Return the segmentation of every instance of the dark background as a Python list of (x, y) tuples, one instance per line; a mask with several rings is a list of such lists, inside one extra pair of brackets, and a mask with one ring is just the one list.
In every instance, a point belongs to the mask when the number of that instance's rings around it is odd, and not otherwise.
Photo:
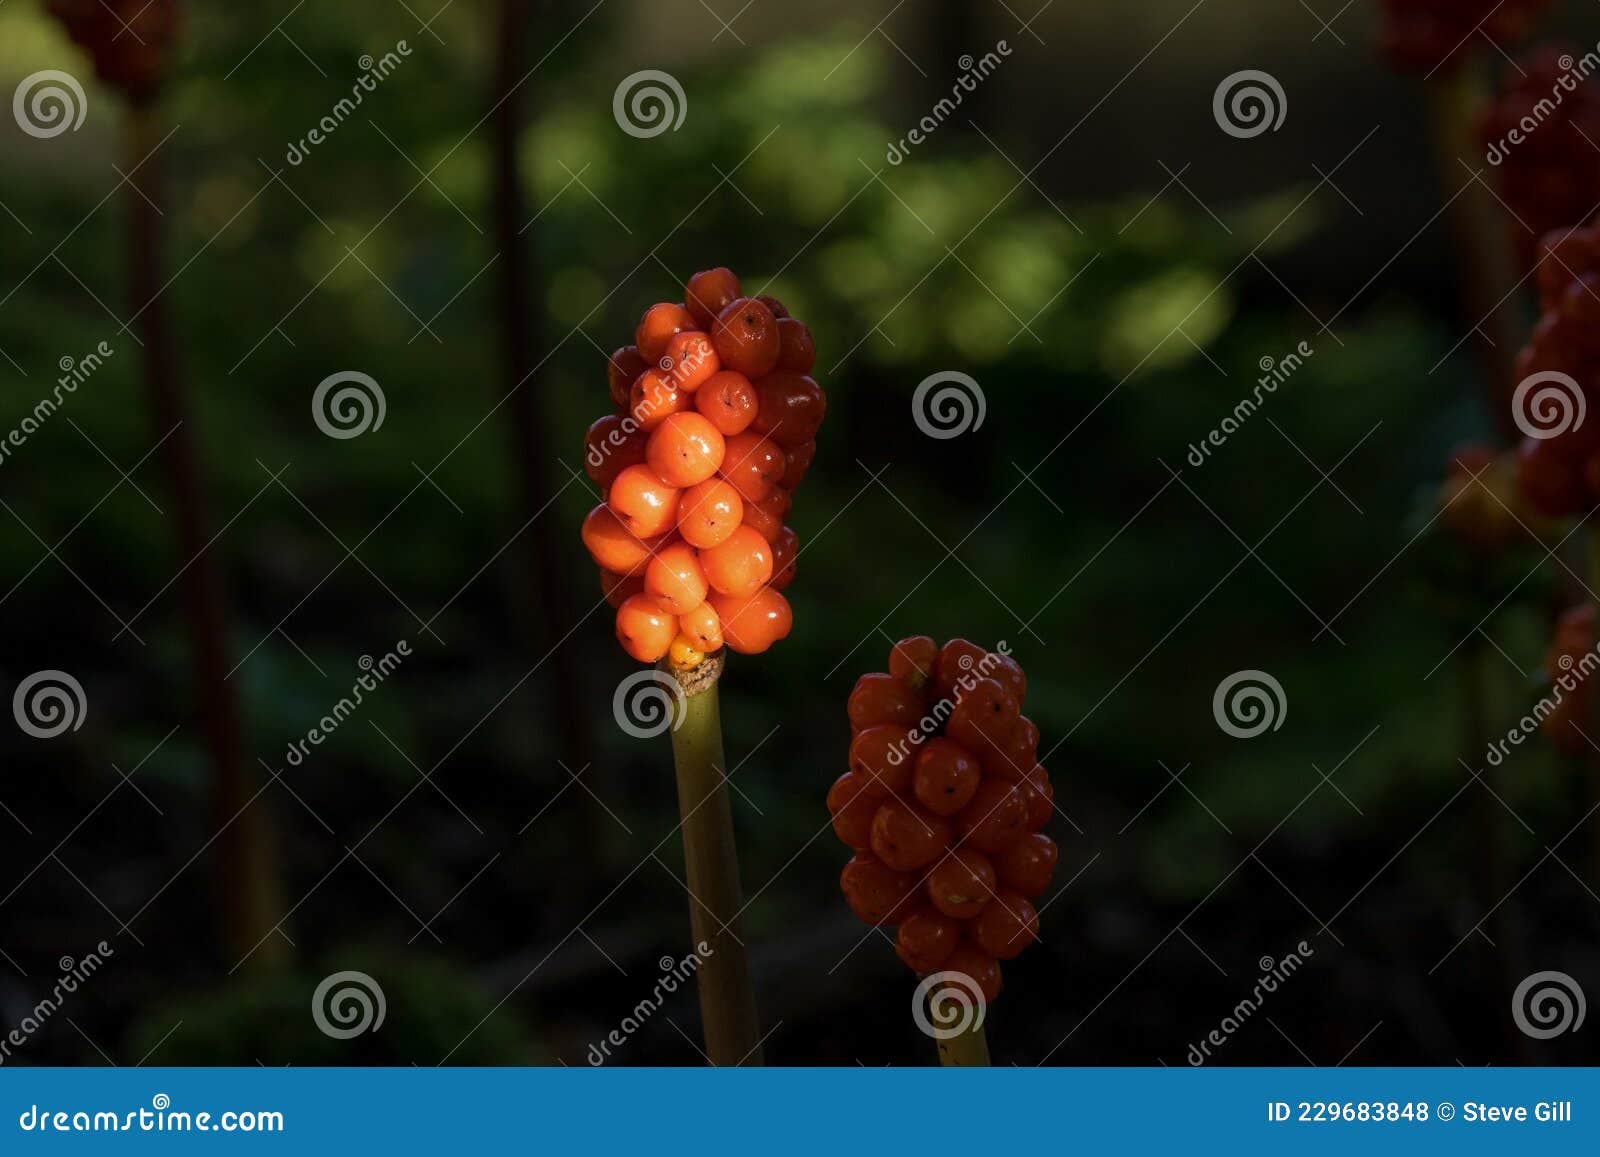
[[(1510, 990), (1528, 972), (1559, 968), (1599, 992), (1597, 771), (1532, 742), (1486, 780), (1463, 706), (1466, 670), (1487, 671), (1487, 729), (1509, 728), (1536, 698), (1559, 568), (1529, 536), (1474, 584), (1431, 509), (1452, 446), (1490, 430), (1441, 206), (1466, 171), (1433, 164), (1419, 83), (1388, 71), (1374, 50), (1375, 7), (1263, 0), (971, 3), (578, 2), (538, 4), (527, 42), (519, 163), (531, 226), (533, 391), (566, 603), (534, 561), (511, 426), (493, 195), (494, 13), (486, 2), (193, 7), (165, 115), (167, 283), (230, 607), (227, 636), (254, 783), (280, 771), (250, 806), (272, 830), (289, 916), (265, 961), (230, 950), (219, 933), (215, 815), (191, 672), (172, 510), (128, 318), (122, 104), (31, 0), (0, 7), (0, 82), (59, 67), (86, 81), (90, 114), (79, 132), (36, 141), (0, 117), (0, 375), (8, 430), (49, 391), (57, 362), (109, 339), (116, 355), (0, 468), (0, 663), (6, 691), (44, 667), (71, 672), (87, 695), (84, 725), (51, 741), (0, 728), (0, 1023), (16, 1024), (54, 983), (57, 961), (108, 940), (116, 956), (7, 1063), (581, 1063), (689, 945), (668, 743), (630, 739), (613, 722), (610, 694), (628, 672), (576, 531), (594, 496), (581, 468), (581, 432), (606, 406), (603, 356), (695, 269), (726, 263), (812, 325), (831, 410), (791, 522), (802, 539), (793, 636), (762, 657), (732, 659), (722, 698), (768, 1062), (928, 1064), (935, 1054), (908, 1017), (913, 977), (844, 907), (823, 796), (846, 759), (848, 689), (905, 634), (1007, 641), (1023, 663), (1062, 813), (1049, 827), (1063, 854), (1038, 945), (1010, 966), (987, 1028), (996, 1063), (1176, 1064), (1302, 939), (1315, 955), (1215, 1056), (1223, 1064), (1594, 1062), (1594, 1028), (1536, 1043), (1513, 1028)], [(1224, 136), (1210, 111), (1217, 82), (1245, 67), (1272, 71), (1288, 92), (1283, 128), (1248, 141)], [(308, 1005), (320, 979), (346, 967), (370, 973), (388, 998), (382, 1030), (339, 1042), (316, 1030)], [(916, 383), (942, 369), (973, 374), (988, 402), (982, 429), (945, 442), (920, 435), (909, 410)], [(673, 73), (689, 102), (682, 128), (644, 141), (620, 131), (610, 101), (621, 79), (646, 67)], [(312, 424), (311, 391), (341, 369), (372, 374), (388, 400), (382, 428), (342, 442)], [(1241, 668), (1271, 671), (1287, 695), (1280, 729), (1233, 739), (1212, 718), (1212, 690)], [(681, 991), (620, 1050), (613, 1063), (700, 1064), (695, 996)], [(287, 749), (401, 638), (414, 654), (311, 759), (289, 767)], [(1183, 459), (1275, 360), (1304, 340), (1315, 354), (1202, 468)], [(971, 101), (896, 168), (885, 152), (1000, 38), (1014, 51)], [(298, 168), (283, 154), (400, 38), (414, 54)], [(1591, 44), (1600, 31), (1593, 5), (1574, 4), (1545, 23)], [(1492, 840), (1505, 844), (1494, 890), (1479, 883)], [(563, 681), (581, 706), (578, 725), (551, 708)], [(592, 763), (573, 784), (573, 732)]]

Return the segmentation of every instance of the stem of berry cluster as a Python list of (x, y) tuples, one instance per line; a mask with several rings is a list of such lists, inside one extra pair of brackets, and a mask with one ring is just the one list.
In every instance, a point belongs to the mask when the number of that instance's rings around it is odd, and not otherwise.
[(1526, 330), (1515, 291), (1518, 283), (1509, 242), (1509, 215), (1477, 174), (1481, 152), (1477, 126), (1489, 92), (1487, 63), (1474, 54), (1427, 80), (1427, 96), (1440, 181), (1444, 190), (1460, 190), (1448, 200), (1454, 248), (1459, 264), (1463, 308), (1474, 335), (1486, 381), (1488, 405), (1506, 445), (1518, 440), (1509, 406), (1516, 356)]
[(718, 690), (725, 659), (720, 651), (689, 672), (677, 672), (664, 662), (659, 668), (682, 687), (683, 698), (672, 734), (693, 939), (698, 960), (697, 973), (705, 1051), (714, 1066), (755, 1066), (763, 1063), (754, 995), (745, 945), (741, 937), (743, 900), (727, 782)]
[(941, 1065), (948, 1067), (988, 1067), (991, 1063), (985, 1032), (980, 1020), (962, 1029), (957, 1036), (938, 1040), (938, 1049)]

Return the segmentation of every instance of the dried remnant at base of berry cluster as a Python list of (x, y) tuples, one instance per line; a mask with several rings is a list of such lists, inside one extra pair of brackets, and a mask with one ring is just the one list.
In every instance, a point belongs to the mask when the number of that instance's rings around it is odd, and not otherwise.
[(686, 283), (683, 303), (656, 303), (643, 314), (632, 344), (614, 351), (607, 363), (613, 413), (598, 419), (585, 434), (585, 470), (607, 498), (585, 520), (581, 537), (600, 570), (601, 590), (616, 609), (616, 634), (626, 653), (644, 663), (668, 657), (676, 669), (692, 669), (724, 645), (742, 654), (762, 653), (792, 629), (792, 611), (782, 592), (794, 579), (799, 536), (785, 523), (792, 497), (811, 463), (827, 404), (823, 391), (809, 375), (816, 354), (810, 331), (772, 297), (746, 297), (731, 270), (718, 268), (697, 273)]
[(826, 798), (836, 835), (856, 853), (841, 874), (841, 888), (854, 913), (868, 924), (897, 925), (896, 952), (919, 975), (948, 970), (967, 974), (989, 1002), (1001, 989), (1001, 960), (1011, 960), (1038, 937), (1038, 915), (1032, 901), (1048, 888), (1057, 860), (1057, 845), (1041, 831), (1053, 812), (1053, 787), (1037, 756), (1039, 729), (1021, 712), (1027, 680), (1016, 659), (958, 638), (941, 647), (930, 637), (912, 637), (897, 643), (890, 653), (889, 672), (862, 675), (847, 704), (852, 731), (848, 771), (833, 784)]
[(62, 23), (71, 38), (91, 55), (99, 79), (137, 101), (154, 96), (169, 71), (182, 22), (182, 6), (178, 0), (49, 0), (48, 10)]
[(1382, 0), (1383, 15), (1382, 52), (1396, 68), (1428, 75), (1447, 65), (1456, 65), (1465, 54), (1489, 49), (1485, 39), (1503, 47), (1526, 37), (1536, 19), (1550, 4), (1550, 0)]

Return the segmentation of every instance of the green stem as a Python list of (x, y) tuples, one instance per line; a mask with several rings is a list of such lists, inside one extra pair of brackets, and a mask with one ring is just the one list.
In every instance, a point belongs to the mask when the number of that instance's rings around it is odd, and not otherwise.
[(948, 1067), (988, 1067), (991, 1063), (985, 1032), (981, 1022), (977, 1022), (956, 1036), (938, 1041), (938, 1049), (941, 1065)]
[(726, 775), (718, 693), (723, 657), (720, 653), (707, 658), (695, 671), (682, 674), (662, 668), (682, 685), (685, 695), (672, 736), (683, 837), (692, 934), (700, 961), (697, 972), (703, 1034), (707, 1058), (715, 1066), (762, 1065), (761, 1041), (746, 950), (740, 934), (743, 903)]
[(1446, 191), (1461, 190), (1448, 201), (1454, 249), (1460, 263), (1461, 305), (1473, 330), (1486, 381), (1490, 410), (1505, 442), (1513, 445), (1518, 438), (1508, 407), (1516, 354), (1522, 344), (1526, 329), (1515, 290), (1518, 283), (1509, 238), (1511, 228), (1519, 227), (1488, 188), (1472, 175), (1481, 169), (1483, 151), (1478, 135), (1478, 122), (1489, 91), (1486, 63), (1477, 57), (1441, 71), (1427, 82), (1427, 96), (1440, 183)]

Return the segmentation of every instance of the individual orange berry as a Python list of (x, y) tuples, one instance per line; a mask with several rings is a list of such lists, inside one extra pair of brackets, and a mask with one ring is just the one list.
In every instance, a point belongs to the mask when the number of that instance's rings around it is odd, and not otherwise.
[(995, 869), (986, 855), (967, 849), (958, 849), (943, 858), (928, 874), (926, 893), (937, 910), (952, 918), (965, 920), (976, 916), (994, 895), (997, 883)]
[(601, 568), (599, 572), (600, 586), (606, 600), (613, 608), (619, 608), (626, 599), (643, 590), (643, 580), (641, 575), (622, 575)]
[(709, 600), (721, 618), (725, 642), (733, 650), (742, 654), (759, 654), (789, 635), (793, 623), (792, 610), (782, 594), (767, 586), (746, 597), (712, 593)]
[(776, 322), (779, 336), (779, 351), (778, 368), (800, 374), (808, 374), (814, 366), (816, 353), (814, 341), (808, 328), (796, 319), (780, 316)]
[(679, 616), (679, 633), (692, 641), (696, 648), (707, 654), (714, 653), (724, 645), (720, 618), (708, 601), (703, 603)]
[(876, 925), (894, 921), (917, 885), (917, 878), (911, 874), (894, 871), (867, 852), (858, 852), (842, 871), (840, 878), (841, 888), (852, 910), (863, 922)]
[(619, 517), (628, 531), (638, 538), (648, 538), (668, 532), (676, 525), (681, 493), (679, 489), (667, 483), (648, 464), (635, 464), (621, 471), (613, 482), (608, 495), (608, 505)]
[(1021, 666), (1015, 658), (1006, 654), (990, 653), (985, 669), (989, 676), (1004, 686), (1012, 696), (1019, 708), (1023, 705), (1027, 688), (1026, 676)]
[(707, 592), (707, 583), (695, 550), (682, 540), (675, 540), (657, 551), (646, 567), (644, 578), (644, 592), (656, 600), (660, 607), (674, 617), (687, 613), (704, 602)]
[(700, 414), (692, 412), (680, 412), (669, 415), (650, 433), (647, 444), (647, 463), (669, 485), (680, 487), (692, 486), (710, 479), (723, 464), (725, 453), (725, 440), (712, 423)]
[(952, 816), (967, 806), (978, 787), (983, 774), (979, 763), (960, 745), (944, 738), (934, 738), (927, 741), (918, 755), (912, 781), (913, 792), (917, 800), (930, 811), (941, 816)]
[(789, 312), (782, 302), (770, 295), (763, 294), (756, 297), (757, 301), (765, 305), (776, 319), (782, 319), (790, 316)]
[(712, 340), (723, 365), (755, 379), (769, 373), (776, 365), (779, 354), (779, 337), (773, 313), (767, 306), (752, 298), (741, 298), (728, 303), (719, 313), (711, 329)]
[(632, 385), (639, 375), (649, 368), (649, 364), (635, 345), (617, 348), (607, 360), (609, 398), (619, 414), (625, 414), (629, 409)]
[(616, 618), (616, 635), (625, 652), (640, 662), (653, 663), (667, 655), (677, 632), (676, 618), (662, 610), (650, 595), (642, 593), (630, 597), (619, 607)]
[(582, 541), (599, 567), (621, 575), (641, 574), (659, 540), (644, 541), (632, 534), (613, 510), (603, 504), (592, 509), (586, 517), (581, 530)]
[(911, 916), (900, 925), (895, 940), (896, 954), (914, 971), (923, 974), (939, 971), (961, 940), (963, 928), (961, 923), (937, 912), (925, 912)]
[(1024, 798), (1027, 807), (1026, 830), (1031, 833), (1042, 829), (1054, 814), (1054, 790), (1043, 764), (1035, 764), (1032, 770), (1018, 787)]
[(1021, 781), (1037, 762), (1037, 749), (1040, 737), (1037, 726), (1028, 718), (1020, 716), (994, 744), (984, 744), (982, 750), (976, 752), (985, 774), (1012, 782)]
[(768, 374), (755, 383), (758, 402), (758, 413), (751, 427), (782, 447), (797, 446), (814, 440), (826, 414), (826, 397), (814, 380), (802, 374), (780, 370)]
[(894, 870), (911, 871), (925, 867), (939, 858), (949, 847), (953, 833), (951, 822), (920, 807), (892, 796), (880, 804), (872, 820), (870, 835), (872, 852)]
[(720, 361), (708, 335), (698, 330), (676, 333), (669, 341), (660, 366), (675, 385), (684, 392), (693, 393), (720, 370)]
[(705, 653), (699, 649), (691, 639), (680, 633), (674, 639), (669, 649), (668, 660), (675, 669), (683, 671), (693, 670), (704, 661)]
[(741, 296), (740, 284), (736, 275), (725, 267), (718, 267), (699, 272), (690, 277), (685, 286), (684, 303), (700, 328), (709, 330), (716, 318), (727, 305)]
[(759, 405), (754, 386), (743, 374), (723, 369), (707, 381), (693, 394), (694, 407), (710, 420), (726, 438), (743, 432), (755, 418)]
[(746, 431), (726, 439), (726, 451), (721, 473), (747, 501), (758, 501), (766, 496), (781, 477), (786, 467), (785, 454), (775, 443), (753, 431)]
[(791, 492), (797, 488), (803, 480), (815, 455), (816, 449), (815, 440), (785, 450), (786, 463), (780, 484)]
[[(748, 598), (762, 588), (771, 578), (773, 561), (771, 547), (761, 535), (747, 526), (740, 525), (722, 543), (701, 552), (700, 561), (709, 585), (720, 594)], [(726, 630), (728, 617), (724, 615), (724, 625)]]
[(960, 700), (952, 711), (945, 727), (946, 735), (967, 747), (981, 758), (1006, 740), (1019, 717), (1017, 702), (997, 680), (981, 677), (964, 688)]
[(880, 797), (892, 793), (904, 793), (911, 785), (917, 751), (906, 728), (890, 724), (865, 727), (854, 735), (849, 748), (848, 763), (851, 770), (861, 775), (871, 791)]
[(1529, 439), (1524, 440), (1518, 452), (1518, 472), (1522, 494), (1534, 511), (1548, 518), (1564, 518), (1581, 512), (1586, 504), (1586, 485), (1582, 470), (1582, 463), (1565, 454), (1557, 439)]
[(862, 675), (857, 681), (847, 702), (847, 711), (852, 727), (857, 729), (892, 723), (904, 728), (915, 727), (923, 713), (923, 703), (905, 684), (885, 673), (871, 673)]
[(892, 647), (889, 657), (889, 673), (920, 695), (925, 693), (933, 677), (934, 666), (938, 653), (938, 644), (929, 636), (914, 636), (899, 641)]
[(752, 528), (770, 543), (775, 543), (784, 528), (783, 521), (791, 503), (788, 492), (775, 485), (762, 500), (744, 503), (744, 524)]
[(1035, 832), (1024, 836), (994, 858), (993, 863), (1001, 885), (1030, 898), (1039, 896), (1049, 887), (1058, 858), (1058, 848), (1048, 836)]
[[(999, 995), (1003, 987), (1001, 969), (998, 961), (969, 940), (963, 940), (944, 961), (944, 970), (963, 973), (981, 993), (985, 1004), (992, 1003)], [(931, 998), (938, 999), (938, 989)], [(970, 1001), (970, 994), (964, 998)]]
[(1015, 892), (1002, 889), (971, 924), (972, 940), (985, 952), (1001, 960), (1012, 960), (1037, 939), (1039, 923), (1037, 911), (1028, 899)]
[(781, 591), (786, 589), (793, 581), (796, 571), (796, 561), (799, 551), (799, 543), (797, 533), (791, 528), (785, 525), (772, 541), (774, 556), (774, 574), (770, 585), (775, 589)]
[(678, 526), (683, 538), (691, 545), (702, 550), (714, 547), (725, 541), (742, 524), (745, 504), (735, 489), (721, 478), (709, 478), (684, 490), (679, 501)]
[(981, 677), (982, 671), (979, 665), (988, 653), (984, 649), (961, 637), (949, 641), (941, 648), (935, 665), (934, 678), (935, 691), (939, 698), (948, 700), (953, 704), (961, 698), (962, 682)]
[(634, 383), (630, 396), (630, 415), (639, 429), (648, 432), (653, 430), (672, 414), (686, 410), (693, 406), (693, 396), (679, 389), (668, 376), (658, 369), (652, 368), (642, 373)]
[(646, 437), (623, 418), (616, 415), (605, 415), (592, 424), (585, 435), (585, 472), (604, 494), (608, 492), (615, 477), (624, 469), (645, 460)]
[(863, 791), (862, 779), (856, 772), (846, 772), (837, 779), (828, 792), (826, 801), (835, 833), (844, 844), (858, 850), (870, 849), (870, 832), (873, 819), (879, 805), (879, 799)]
[(963, 846), (991, 855), (1001, 853), (1025, 834), (1028, 815), (1027, 801), (1015, 785), (994, 779), (984, 779), (965, 808), (955, 818)]
[(659, 303), (646, 310), (635, 333), (635, 345), (648, 363), (657, 363), (665, 355), (671, 338), (678, 333), (698, 328), (696, 321), (682, 305), (667, 303)]

